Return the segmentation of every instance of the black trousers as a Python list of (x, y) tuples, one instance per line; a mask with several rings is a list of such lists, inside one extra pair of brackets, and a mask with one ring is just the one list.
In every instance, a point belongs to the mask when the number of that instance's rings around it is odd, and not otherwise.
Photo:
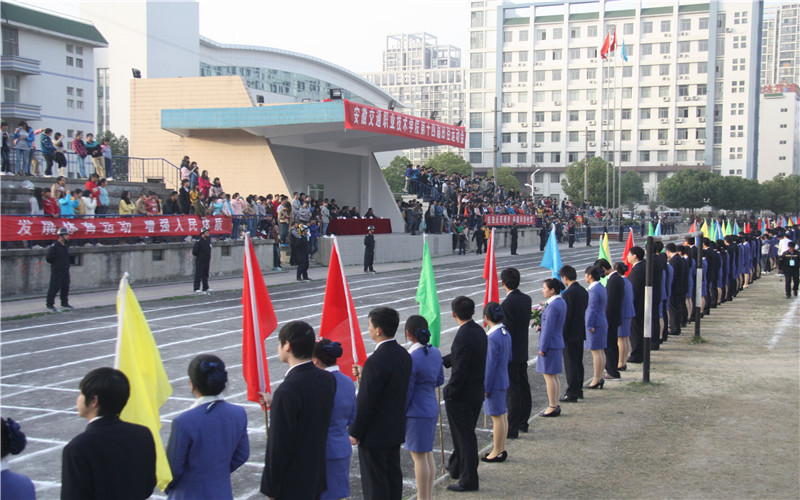
[(642, 362), (643, 358), (643, 349), (644, 345), (643, 341), (644, 331), (643, 332), (644, 326), (643, 317), (642, 319), (634, 317), (631, 323), (631, 334), (630, 336), (631, 350), (629, 358), (635, 362)]
[(607, 336), (607, 346), (604, 350), (606, 358), (606, 363), (605, 368), (608, 375), (615, 377), (619, 377), (620, 375), (618, 368), (619, 356), (619, 349), (617, 341), (618, 339), (618, 331), (619, 325), (613, 326), (609, 324)]
[(661, 318), (663, 321), (663, 323), (659, 323), (659, 332), (656, 336), (660, 338), (663, 343), (667, 340), (669, 331), (669, 299), (661, 300)]
[(685, 298), (684, 294), (671, 294), (669, 301), (668, 313), (669, 321), (669, 334), (674, 335), (679, 335), (681, 332), (681, 325), (683, 313), (683, 308), (685, 308)]
[(509, 386), (507, 393), (507, 402), (509, 433), (517, 432), (520, 430), (527, 430), (532, 410), (532, 402), (531, 391), (529, 383), (527, 362), (513, 362), (508, 364)]
[(308, 256), (307, 255), (303, 256), (298, 256), (297, 260), (296, 277), (298, 280), (303, 279), (308, 279), (308, 273), (309, 263)]
[(565, 377), (567, 384), (565, 394), (572, 397), (578, 397), (583, 396), (584, 366), (583, 365), (583, 341), (569, 341), (565, 343), (565, 348), (562, 353)]
[(209, 289), (208, 281), (209, 275), (210, 262), (206, 262), (197, 260), (195, 262), (194, 291), (200, 290), (201, 283), (202, 281), (202, 290), (205, 291)]
[(61, 306), (69, 305), (68, 300), (70, 281), (69, 271), (57, 271), (53, 270), (51, 274), (49, 287), (46, 299), (46, 307), (54, 307), (56, 294), (60, 293)]
[(281, 258), (279, 244), (273, 244), (273, 267), (277, 268), (280, 267), (281, 262)]
[(375, 448), (359, 446), (358, 451), (363, 495), (365, 499), (377, 499), (400, 500), (402, 496), (402, 472), (400, 458), (400, 446), (385, 448)]
[(518, 244), (518, 243), (516, 238), (512, 238), (511, 241), (510, 247), (510, 251), (511, 255), (516, 255)]
[[(476, 490), (479, 488), (478, 467), (479, 458), (475, 430), (482, 404), (480, 401), (475, 403), (456, 400), (445, 400), (445, 406), (453, 442), (454, 450), (449, 460), (447, 468), (453, 476), (459, 478), (459, 484), (466, 489)], [(365, 498), (381, 498), (378, 496), (370, 496), (365, 492)]]
[(364, 272), (373, 270), (374, 250), (365, 247), (364, 260)]
[(785, 292), (786, 296), (789, 296), (792, 289), (792, 281), (793, 283), (793, 291), (796, 296), (798, 292), (798, 282), (800, 279), (800, 268), (796, 267), (788, 267), (788, 266), (784, 268)]

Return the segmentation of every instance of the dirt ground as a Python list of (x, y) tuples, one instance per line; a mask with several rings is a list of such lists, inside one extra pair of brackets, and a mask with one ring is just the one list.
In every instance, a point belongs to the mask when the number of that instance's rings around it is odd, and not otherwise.
[(554, 419), (534, 418), (531, 432), (507, 444), (509, 458), (504, 464), (481, 464), (481, 489), (478, 493), (458, 494), (444, 490), (450, 479), (440, 480), (435, 493), (437, 498), (755, 498), (797, 499), (800, 495), (800, 299), (784, 300), (782, 284), (775, 275), (764, 277), (739, 294), (733, 302), (722, 305), (701, 321), (704, 344), (691, 344), (691, 331), (670, 339), (658, 352), (654, 352), (650, 385), (641, 384), (641, 365), (630, 365), (622, 381), (606, 382), (604, 391), (586, 391), (586, 399), (577, 404), (562, 404), (562, 416)]

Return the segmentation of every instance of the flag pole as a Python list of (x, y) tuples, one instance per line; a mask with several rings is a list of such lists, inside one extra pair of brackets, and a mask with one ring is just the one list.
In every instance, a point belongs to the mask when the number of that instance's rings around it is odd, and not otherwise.
[[(248, 293), (250, 302), (253, 327), (254, 341), (256, 348), (256, 362), (258, 370), (258, 377), (259, 391), (263, 393), (267, 392), (264, 375), (263, 357), (263, 351), (264, 347), (261, 343), (260, 336), (260, 328), (258, 316), (258, 306), (254, 293), (254, 279), (252, 263), (250, 232), (246, 230), (244, 245), (246, 268), (249, 285)], [(268, 411), (265, 404), (262, 408), (264, 413), (265, 425), (265, 439), (268, 439)]]
[(442, 474), (445, 474), (446, 470), (445, 463), (445, 457), (443, 435), (443, 423), (442, 419), (441, 398), (441, 387), (437, 387), (437, 398), (439, 405), (439, 434), (440, 440), (441, 460)]
[(345, 295), (348, 318), (348, 324), (350, 332), (351, 342), (351, 347), (354, 365), (358, 365), (358, 355), (355, 340), (355, 335), (353, 327), (353, 320), (355, 319), (350, 316), (351, 312), (351, 300), (349, 288), (347, 283), (338, 242), (336, 235), (333, 235), (333, 242), (339, 263), (343, 286), (345, 287)]
[(127, 289), (129, 285), (128, 282), (129, 272), (124, 272), (120, 282), (117, 300), (117, 336), (115, 349), (114, 368), (119, 369), (119, 360), (120, 356), (123, 327)]

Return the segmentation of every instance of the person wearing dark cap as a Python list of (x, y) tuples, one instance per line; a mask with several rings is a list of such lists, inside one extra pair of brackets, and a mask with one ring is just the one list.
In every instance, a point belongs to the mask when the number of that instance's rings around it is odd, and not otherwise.
[(25, 434), (21, 430), (20, 425), (12, 419), (8, 419), (2, 418), (0, 422), (0, 440), (2, 444), (2, 451), (3, 467), (0, 473), (0, 498), (6, 499), (35, 500), (35, 490), (31, 479), (24, 475), (12, 472), (7, 466), (5, 461), (8, 454), (16, 455), (22, 452), (25, 448), (27, 443)]
[(800, 254), (797, 250), (795, 241), (790, 241), (787, 245), (787, 250), (780, 255), (783, 262), (783, 267), (785, 279), (785, 290), (786, 298), (790, 299), (792, 290), (795, 297), (798, 295), (798, 283), (800, 276)]
[(510, 246), (510, 251), (511, 255), (517, 255), (518, 239), (518, 230), (517, 223), (518, 222), (514, 221), (511, 230), (510, 228), (509, 234), (511, 239)]
[(310, 240), (308, 226), (303, 224), (298, 227), (298, 237), (294, 238), (293, 242), (296, 264), (297, 265), (296, 274), (297, 281), (311, 281), (308, 275)]
[(368, 232), (364, 239), (364, 244), (365, 248), (364, 253), (364, 273), (375, 273), (375, 270), (373, 268), (375, 244), (374, 231), (374, 226), (368, 226)]
[(46, 308), (52, 312), (60, 312), (55, 307), (55, 295), (60, 292), (60, 298), (62, 310), (69, 310), (73, 309), (68, 300), (70, 281), (70, 254), (68, 246), (70, 233), (66, 227), (62, 227), (57, 230), (57, 240), (48, 250), (46, 256), (46, 260), (51, 266), (51, 271), (50, 282), (46, 300)]
[[(199, 294), (211, 292), (208, 282), (211, 256), (211, 250), (210, 237), (208, 228), (202, 228), (198, 239), (195, 243), (192, 252), (195, 258), (194, 292)], [(202, 291), (200, 288), (202, 282)]]

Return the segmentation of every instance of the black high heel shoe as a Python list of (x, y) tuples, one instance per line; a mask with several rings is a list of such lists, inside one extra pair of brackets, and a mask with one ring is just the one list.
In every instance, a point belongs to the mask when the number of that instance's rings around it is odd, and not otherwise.
[(560, 406), (552, 407), (554, 406), (549, 406), (549, 408), (555, 408), (555, 410), (549, 413), (547, 413), (544, 411), (540, 412), (539, 415), (541, 417), (557, 417), (560, 415), (561, 411)]
[(604, 379), (601, 379), (598, 384), (594, 385), (589, 385), (583, 386), (587, 389), (602, 389), (604, 384)]
[(618, 367), (618, 371), (626, 371), (627, 369), (627, 364), (625, 365), (621, 366), (623, 367)]
[(504, 451), (500, 453), (500, 454), (493, 458), (488, 458), (489, 454), (484, 455), (481, 459), (483, 462), (487, 462), (491, 463), (496, 462), (500, 463), (505, 461), (508, 455), (506, 451)]

